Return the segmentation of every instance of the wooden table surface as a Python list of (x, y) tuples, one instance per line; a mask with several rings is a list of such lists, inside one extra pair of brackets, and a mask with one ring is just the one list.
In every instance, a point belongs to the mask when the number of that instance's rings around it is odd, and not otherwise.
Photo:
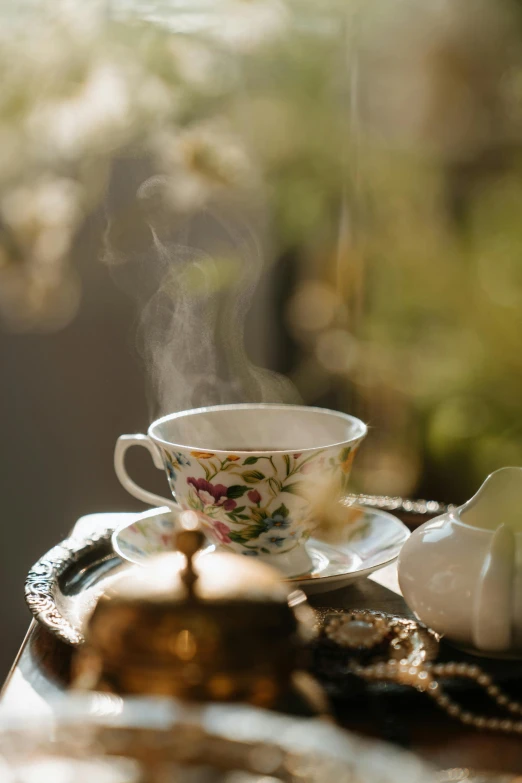
[[(522, 737), (480, 731), (464, 726), (444, 714), (425, 696), (412, 692), (406, 698), (396, 698), (391, 693), (389, 699), (380, 697), (376, 713), (341, 705), (338, 711), (338, 721), (350, 730), (395, 741), (419, 754), (440, 769), (463, 767), (522, 775)], [(33, 714), (50, 712), (49, 703), (52, 698), (64, 692), (67, 688), (72, 649), (52, 636), (46, 629), (33, 621), (2, 691), (2, 705), (24, 705)], [(395, 566), (390, 566), (369, 577), (342, 589), (310, 598), (312, 604), (317, 607), (352, 608), (371, 608), (405, 616), (412, 616), (399, 593)], [(409, 520), (413, 527), (419, 520)]]

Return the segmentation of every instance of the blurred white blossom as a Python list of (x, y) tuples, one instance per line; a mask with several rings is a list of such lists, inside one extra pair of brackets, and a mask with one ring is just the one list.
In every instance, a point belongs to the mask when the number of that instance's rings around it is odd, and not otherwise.
[(151, 148), (155, 154), (162, 170), (169, 172), (169, 177), (165, 181), (165, 195), (175, 209), (183, 212), (196, 210), (204, 206), (208, 199), (221, 190), (228, 191), (248, 188), (253, 179), (252, 167), (239, 139), (235, 138), (226, 128), (218, 123), (205, 124), (191, 126), (174, 134), (160, 133), (151, 142)]
[(226, 0), (220, 10), (220, 15), (216, 17), (215, 37), (239, 50), (249, 50), (254, 49), (282, 35), (287, 31), (291, 18), (287, 5), (283, 0)]

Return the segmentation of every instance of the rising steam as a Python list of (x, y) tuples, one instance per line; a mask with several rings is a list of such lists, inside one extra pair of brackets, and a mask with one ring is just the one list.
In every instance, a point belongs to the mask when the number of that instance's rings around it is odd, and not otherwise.
[[(110, 264), (119, 283), (137, 297), (139, 307), (138, 348), (145, 361), (151, 396), (151, 416), (207, 405), (238, 402), (299, 402), (298, 395), (288, 378), (253, 365), (245, 350), (245, 327), (256, 289), (265, 268), (266, 250), (263, 245), (263, 218), (242, 204), (208, 206), (195, 217), (187, 218), (168, 210), (164, 200), (166, 180), (156, 176), (147, 179), (137, 190), (136, 199), (138, 210), (126, 215), (119, 226), (112, 219), (106, 233), (105, 258)], [(137, 222), (141, 221), (145, 234), (136, 239)], [(257, 340), (264, 340), (262, 317)]]

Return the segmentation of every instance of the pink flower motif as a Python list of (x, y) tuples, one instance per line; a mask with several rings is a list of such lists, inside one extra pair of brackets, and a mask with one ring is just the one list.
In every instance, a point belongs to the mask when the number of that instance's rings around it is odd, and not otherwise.
[(302, 456), (302, 452), (300, 453), (294, 453), (293, 455), (294, 459), (298, 459)]
[(260, 503), (261, 499), (261, 495), (258, 491), (254, 489), (255, 490), (250, 490), (247, 494), (248, 499), (253, 503), (256, 504)]
[(316, 461), (312, 461), (304, 464), (301, 469), (300, 472), (305, 475), (310, 473), (317, 469), (318, 466)]
[(231, 540), (229, 536), (230, 528), (226, 524), (221, 521), (213, 521), (213, 528), (215, 533), (217, 537), (221, 543), (226, 544), (231, 543)]
[(201, 478), (187, 477), (187, 483), (195, 488), (197, 494), (204, 506), (222, 506), (227, 511), (233, 510), (237, 505), (236, 501), (227, 497), (227, 486), (220, 484), (213, 485), (205, 479)]
[(202, 489), (197, 491), (198, 496), (205, 506), (210, 505), (214, 505), (216, 501), (214, 496)]

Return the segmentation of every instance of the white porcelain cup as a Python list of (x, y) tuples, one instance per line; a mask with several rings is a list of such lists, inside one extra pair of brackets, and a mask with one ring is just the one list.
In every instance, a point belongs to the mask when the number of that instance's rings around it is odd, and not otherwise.
[[(117, 440), (115, 452), (115, 471), (120, 481), (130, 494), (154, 506), (167, 505), (175, 511), (194, 509), (212, 540), (218, 545), (247, 556), (259, 557), (276, 566), (288, 576), (304, 575), (312, 566), (305, 544), (316, 525), (313, 513), (314, 485), (328, 481), (328, 492), (341, 497), (347, 493), (347, 482), (355, 453), (367, 430), (365, 423), (350, 415), (325, 409), (301, 406), (268, 404), (241, 404), (216, 406), (174, 413), (157, 420), (149, 427), (148, 434), (124, 435)], [(154, 494), (138, 486), (129, 476), (125, 467), (125, 452), (133, 445), (143, 446), (150, 450), (155, 466), (166, 471), (174, 501)]]

